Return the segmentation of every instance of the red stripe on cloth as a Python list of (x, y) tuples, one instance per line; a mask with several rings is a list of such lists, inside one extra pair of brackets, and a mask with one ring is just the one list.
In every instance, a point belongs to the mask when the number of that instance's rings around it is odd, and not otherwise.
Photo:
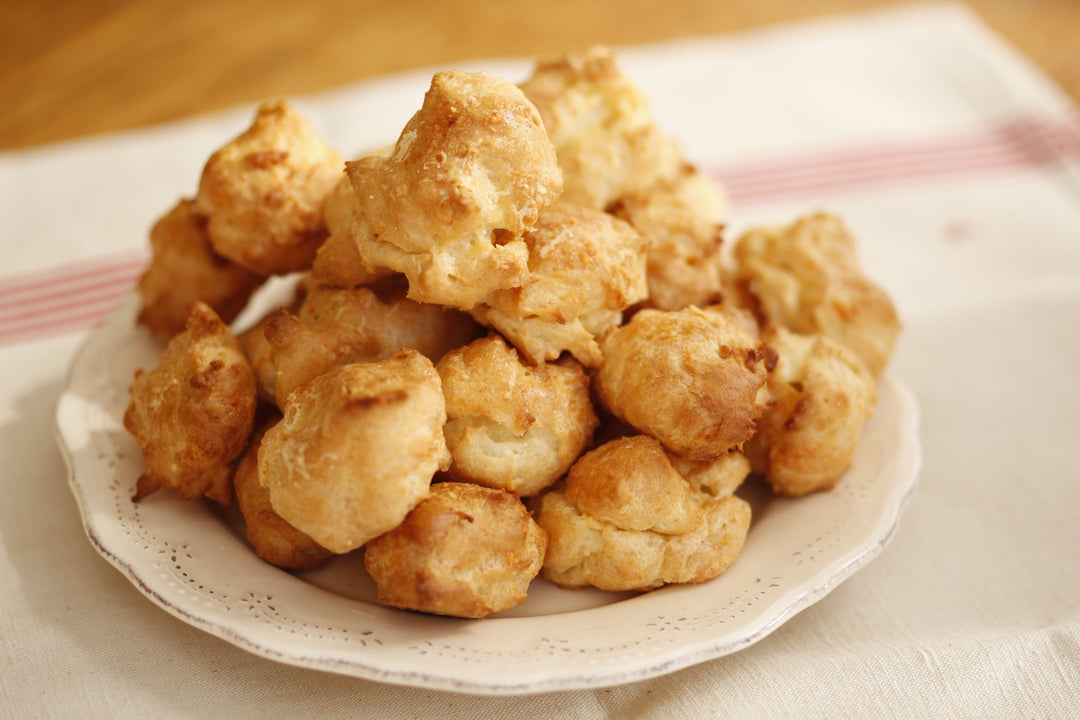
[(90, 260), (84, 263), (66, 265), (0, 280), (0, 345), (8, 345), (26, 340), (88, 328), (102, 321), (133, 288), (147, 261), (146, 255), (125, 254)]
[(718, 169), (714, 174), (726, 186), (735, 206), (788, 200), (828, 192), (871, 189), (893, 183), (968, 176), (989, 171), (1043, 166), (1065, 158), (1080, 156), (1080, 122), (1050, 122), (1025, 118), (988, 131), (852, 148), (839, 152), (799, 155), (781, 159)]
[(951, 158), (946, 162), (937, 159), (924, 162), (912, 162), (883, 169), (878, 167), (856, 167), (804, 177), (796, 176), (755, 183), (726, 182), (733, 204), (742, 205), (790, 200), (832, 192), (860, 191), (897, 183), (910, 184), (912, 180), (925, 181), (950, 177), (969, 177), (989, 171), (1032, 167), (1033, 163), (1024, 157), (992, 156)]
[(19, 303), (6, 306), (0, 305), (0, 334), (8, 324), (24, 324), (37, 320), (43, 320), (53, 317), (60, 317), (78, 311), (87, 306), (104, 302), (114, 304), (132, 290), (131, 281), (121, 282), (113, 282), (82, 292), (57, 295), (36, 303)]
[(8, 318), (33, 317), (78, 307), (82, 303), (101, 297), (119, 297), (131, 290), (136, 278), (126, 274), (115, 278), (106, 278), (99, 282), (89, 283), (77, 288), (67, 287), (39, 292), (36, 296), (7, 301), (0, 300), (0, 323)]
[(12, 323), (0, 326), (0, 346), (11, 345), (31, 340), (44, 338), (95, 327), (103, 322), (119, 304), (119, 297), (107, 302), (87, 305), (77, 311), (21, 323)]
[(108, 278), (115, 278), (130, 282), (140, 274), (148, 262), (148, 255), (126, 253), (121, 255), (96, 258), (83, 263), (64, 265), (27, 273), (14, 277), (0, 278), (0, 304), (14, 301), (25, 298), (33, 300), (43, 293), (54, 293), (67, 289), (76, 290), (88, 283), (97, 284)]
[[(887, 186), (953, 178), (958, 179), (1049, 165), (1067, 159), (1080, 159), (1080, 120), (1054, 121), (1025, 117), (989, 130), (852, 147), (837, 151), (800, 155), (719, 168), (713, 174), (725, 185), (735, 207), (807, 198), (828, 193), (856, 191), (869, 192)], [(145, 253), (129, 253), (70, 264), (0, 280), (0, 345), (84, 329), (102, 322), (132, 287), (148, 261)]]

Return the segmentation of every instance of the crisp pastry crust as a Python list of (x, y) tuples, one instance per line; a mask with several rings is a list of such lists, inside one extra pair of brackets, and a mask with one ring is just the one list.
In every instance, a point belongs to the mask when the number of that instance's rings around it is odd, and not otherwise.
[(713, 460), (696, 460), (679, 456), (665, 449), (669, 461), (676, 472), (697, 490), (711, 497), (718, 497), (735, 493), (750, 473), (752, 468), (750, 461), (744, 452), (733, 450)]
[(253, 427), (256, 404), (256, 385), (252, 369), (229, 329), (206, 303), (196, 302), (191, 304), (185, 330), (170, 339), (156, 367), (151, 371), (137, 370), (130, 388), (130, 401), (124, 416), (124, 424), (139, 446), (145, 462), (145, 471), (139, 479), (134, 498), (139, 500), (163, 487), (175, 487), (180, 499), (189, 500), (205, 496), (224, 504), (231, 504), (234, 461), (243, 451)]
[(236, 337), (245, 356), (248, 360), (255, 375), (259, 399), (276, 405), (276, 383), (277, 373), (274, 361), (274, 348), (266, 338), (265, 333), (265, 328), (270, 319), (276, 315), (276, 310), (265, 316), (253, 326), (239, 333)]
[[(832, 488), (851, 463), (863, 424), (875, 409), (875, 379), (887, 364), (901, 326), (890, 298), (859, 267), (853, 238), (837, 217), (817, 213), (780, 229), (751, 229), (731, 249), (722, 242), (728, 203), (722, 186), (684, 160), (676, 144), (661, 133), (646, 97), (619, 68), (611, 49), (598, 47), (540, 60), (521, 86), (482, 73), (436, 72), (421, 105), (393, 144), (345, 163), (285, 100), (262, 103), (250, 127), (207, 159), (194, 198), (180, 200), (151, 230), (152, 260), (139, 282), (141, 326), (168, 343), (156, 369), (135, 372), (124, 422), (146, 460), (134, 500), (171, 486), (180, 498), (237, 499), (249, 542), (261, 558), (293, 571), (360, 549), (383, 604), (435, 614), (478, 619), (520, 604), (538, 572), (560, 586), (635, 592), (714, 578), (736, 561), (747, 535), (752, 509), (734, 493), (753, 470), (778, 494), (796, 496)], [(282, 275), (258, 299), (296, 279), (296, 294), (234, 338), (228, 326), (270, 275)]]
[(737, 311), (715, 308), (704, 310), (692, 307), (685, 310), (668, 312), (651, 309), (641, 310), (626, 324), (607, 334), (601, 343), (604, 361), (595, 374), (598, 397), (613, 414), (643, 433), (655, 437), (674, 453), (702, 461), (718, 457), (749, 439), (768, 400), (766, 377), (769, 355), (767, 347), (749, 331)]
[(344, 162), (335, 151), (326, 146), (316, 134), (307, 119), (285, 100), (273, 100), (261, 104), (250, 128), (211, 155), (203, 169), (195, 202), (195, 210), (208, 218), (207, 230), (215, 251), (258, 275), (284, 274), (309, 268), (326, 234), (322, 217), (322, 202), (341, 177)]
[(192, 199), (183, 199), (167, 213), (157, 220), (150, 232), (151, 261), (137, 282), (141, 305), (137, 321), (159, 339), (166, 340), (185, 329), (190, 302), (201, 301), (205, 303), (226, 323), (231, 323), (246, 305), (252, 294), (262, 283), (264, 278), (215, 253), (207, 235), (205, 219), (195, 214)]
[(764, 319), (802, 334), (820, 334), (828, 336), (853, 350), (863, 361), (876, 378), (888, 362), (900, 330), (900, 322), (894, 305), (886, 292), (864, 275), (856, 256), (855, 240), (838, 217), (820, 213), (802, 218), (786, 228), (750, 230), (735, 245), (736, 276), (756, 301), (758, 310)]
[[(274, 565), (291, 570), (309, 569), (323, 565), (332, 558), (333, 554), (284, 520), (272, 507), (268, 491), (258, 481), (258, 451), (265, 428), (254, 434), (236, 469), (234, 483), (237, 504), (245, 522), (245, 535), (259, 557)], [(268, 425), (278, 421), (280, 416), (275, 416)]]
[(625, 530), (641, 531), (650, 530), (667, 535), (683, 534), (701, 523), (701, 505), (693, 496), (694, 490), (673, 468), (663, 447), (654, 439), (641, 434), (613, 440), (587, 453), (571, 469), (567, 476), (564, 493), (568, 502), (585, 514)]
[(556, 150), (564, 176), (563, 200), (601, 210), (624, 195), (646, 191), (657, 183), (673, 179), (680, 171), (682, 160), (677, 145), (663, 136), (655, 120), (647, 98), (621, 70), (612, 51), (603, 47), (594, 47), (587, 50), (539, 60), (531, 77), (520, 86), (525, 95), (538, 109)]
[(236, 337), (255, 374), (259, 399), (270, 404), (276, 404), (276, 384), (277, 372), (275, 362), (275, 350), (265, 335), (265, 329), (270, 320), (278, 314), (283, 307), (292, 313), (297, 313), (311, 283), (307, 281), (308, 275), (296, 284), (292, 300), (287, 304), (270, 311), (254, 324), (239, 333)]
[(604, 212), (559, 202), (544, 211), (534, 229), (523, 235), (529, 251), (529, 273), (519, 287), (494, 292), (472, 310), (473, 317), (504, 334), (532, 363), (554, 360), (566, 350), (587, 367), (598, 366), (602, 358), (596, 337), (622, 321), (622, 311), (647, 296), (645, 268), (647, 243), (630, 225)]
[(369, 266), (361, 256), (356, 243), (357, 236), (366, 231), (367, 225), (359, 200), (348, 177), (343, 175), (324, 202), (323, 213), (329, 235), (319, 248), (312, 265), (312, 276), (318, 283), (344, 288), (348, 288), (370, 283), (394, 273), (389, 268)]
[(332, 552), (347, 553), (399, 524), (413, 507), (426, 496), (435, 472), (448, 466), (450, 459), (441, 430), (447, 417), (439, 377), (430, 361), (414, 349), (403, 349), (381, 362), (347, 364), (317, 377), (288, 396), (282, 420), (266, 432), (258, 455), (260, 483), (269, 490), (272, 507), (286, 521)]
[(434, 362), (449, 350), (461, 346), (478, 336), (480, 329), (468, 314), (441, 306), (417, 303), (405, 297), (406, 285), (396, 276), (375, 284), (344, 289), (309, 282), (306, 294), (296, 314), (281, 308), (265, 322), (263, 332), (272, 350), (274, 373), (274, 396), (280, 408), (290, 393), (316, 376), (343, 364), (381, 360), (404, 347), (414, 348)]
[(663, 310), (680, 310), (692, 305), (702, 307), (719, 303), (725, 296), (724, 260), (722, 256), (722, 230), (727, 207), (727, 198), (721, 186), (711, 178), (687, 165), (674, 180), (662, 183), (646, 191), (623, 196), (608, 210), (632, 225), (649, 243), (647, 266), (648, 293), (647, 306)]
[(562, 188), (562, 174), (538, 113), (513, 84), (485, 73), (437, 72), (421, 108), (406, 125), (390, 156), (372, 155), (345, 164), (368, 228), (357, 233), (357, 248), (368, 267), (386, 267), (407, 275), (410, 299), (468, 309), (493, 290), (516, 286), (527, 273), (528, 251), (519, 236), (534, 225), (540, 212), (557, 198)]
[(525, 600), (530, 582), (540, 572), (547, 543), (546, 535), (517, 496), (509, 492), (466, 483), (440, 482), (432, 486), (429, 495), (412, 511), (399, 526), (369, 543), (365, 551), (365, 566), (377, 584), (378, 600), (389, 605), (436, 614), (470, 618), (480, 618), (514, 607)]
[(769, 388), (775, 400), (762, 415), (756, 435), (746, 444), (746, 452), (756, 471), (763, 474), (775, 493), (799, 497), (813, 491), (831, 489), (850, 466), (864, 422), (872, 415), (876, 402), (876, 390), (873, 378), (863, 363), (852, 351), (826, 336), (802, 336), (781, 327), (769, 327), (763, 338), (778, 353), (778, 361), (769, 378)]
[[(593, 586), (612, 591), (649, 590), (666, 584), (703, 582), (720, 574), (734, 562), (742, 548), (750, 522), (750, 505), (729, 493), (713, 495), (688, 482), (674, 468), (671, 457), (655, 439), (640, 435), (613, 440), (584, 455), (570, 470), (564, 484), (540, 497), (537, 521), (550, 537), (543, 572), (546, 578), (563, 587)], [(714, 462), (725, 467), (712, 474), (733, 476), (749, 465), (725, 458)]]
[(448, 418), (444, 433), (454, 461), (446, 474), (450, 478), (508, 490), (523, 497), (534, 495), (557, 481), (588, 446), (598, 421), (591, 405), (588, 379), (580, 364), (571, 358), (528, 366), (500, 336), (492, 335), (448, 353), (436, 366), (442, 380)]

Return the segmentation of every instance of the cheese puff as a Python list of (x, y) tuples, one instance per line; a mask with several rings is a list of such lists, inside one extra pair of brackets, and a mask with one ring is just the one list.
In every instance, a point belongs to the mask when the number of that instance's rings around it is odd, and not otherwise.
[(252, 294), (262, 283), (264, 278), (245, 269), (214, 252), (207, 235), (205, 219), (195, 214), (191, 199), (183, 199), (156, 222), (150, 232), (152, 255), (150, 263), (137, 282), (141, 305), (137, 320), (159, 339), (166, 340), (185, 329), (189, 303), (199, 300), (211, 307), (224, 322), (230, 323), (246, 305)]
[(285, 274), (310, 267), (317, 249), (326, 235), (322, 217), (322, 202), (342, 176), (343, 162), (336, 152), (326, 146), (316, 134), (307, 119), (283, 99), (261, 104), (251, 127), (212, 154), (203, 169), (195, 202), (195, 210), (208, 218), (207, 232), (216, 251), (255, 273), (263, 275)]
[(742, 548), (750, 522), (750, 504), (728, 493), (714, 496), (695, 488), (676, 472), (669, 455), (655, 439), (641, 435), (612, 440), (582, 456), (569, 471), (564, 484), (540, 497), (537, 522), (550, 536), (543, 569), (544, 577), (563, 587), (593, 586), (612, 591), (649, 590), (671, 583), (697, 583), (718, 576), (734, 562)]
[(317, 251), (312, 267), (312, 277), (320, 283), (342, 288), (349, 288), (370, 283), (394, 273), (387, 268), (369, 266), (361, 256), (356, 243), (357, 235), (368, 226), (363, 216), (360, 203), (347, 176), (343, 176), (325, 200), (323, 210), (324, 218), (329, 235)]
[(446, 475), (451, 478), (509, 490), (523, 497), (534, 495), (558, 480), (585, 449), (598, 422), (590, 400), (588, 379), (579, 363), (571, 358), (532, 366), (524, 364), (516, 351), (499, 336), (493, 335), (446, 354), (436, 366), (442, 380), (448, 418), (444, 433), (454, 461)]
[(571, 53), (538, 61), (531, 77), (520, 85), (525, 95), (538, 109), (556, 150), (564, 176), (563, 200), (602, 210), (623, 195), (644, 192), (658, 183), (674, 179), (683, 167), (680, 152), (675, 144), (661, 135), (645, 94), (621, 71), (610, 48), (595, 47), (583, 52)]
[(403, 349), (383, 361), (345, 365), (322, 375), (290, 394), (283, 409), (283, 419), (267, 431), (258, 452), (258, 480), (269, 492), (272, 507), (284, 520), (333, 553), (346, 553), (397, 526), (426, 495), (435, 472), (447, 468), (451, 459), (441, 430), (447, 417), (439, 377), (430, 361), (414, 349)]
[(473, 317), (503, 334), (532, 362), (551, 361), (567, 350), (586, 367), (596, 367), (602, 359), (596, 336), (621, 323), (623, 310), (646, 297), (646, 242), (630, 225), (603, 212), (559, 202), (542, 213), (536, 227), (523, 235), (530, 254), (530, 272), (520, 287), (494, 292), (472, 310)]
[(900, 323), (895, 307), (886, 292), (863, 274), (856, 256), (855, 241), (840, 219), (824, 213), (801, 218), (787, 228), (751, 230), (741, 237), (735, 246), (736, 275), (754, 298), (764, 319), (801, 334), (824, 334), (852, 349), (863, 361), (875, 377), (882, 372), (888, 361), (900, 330)]
[(280, 408), (291, 392), (321, 373), (346, 363), (382, 360), (404, 347), (414, 348), (435, 362), (449, 350), (464, 345), (478, 335), (479, 327), (467, 314), (441, 306), (417, 303), (405, 297), (406, 286), (397, 278), (388, 278), (376, 284), (348, 289), (342, 289), (312, 283), (297, 313), (282, 309), (268, 319), (264, 327), (265, 337), (273, 349), (273, 363), (275, 372), (274, 395)]
[(756, 471), (762, 474), (775, 492), (782, 495), (800, 496), (814, 491), (831, 489), (850, 466), (864, 422), (872, 415), (876, 401), (874, 379), (861, 361), (852, 351), (827, 337), (799, 335), (781, 327), (766, 329), (764, 339), (778, 352), (778, 361), (769, 378), (769, 387), (775, 399), (760, 419), (757, 433), (745, 446)]
[(433, 485), (429, 495), (410, 512), (401, 525), (369, 543), (365, 550), (365, 566), (377, 585), (378, 602), (427, 613), (478, 619), (524, 603), (531, 580), (540, 572), (547, 543), (546, 535), (517, 496), (509, 492), (466, 483), (441, 482)]
[(512, 83), (488, 75), (451, 71), (436, 73), (420, 109), (406, 125), (390, 156), (373, 155), (345, 164), (368, 228), (357, 235), (357, 246), (364, 261), (371, 267), (386, 267), (407, 275), (410, 299), (467, 309), (493, 290), (516, 286), (527, 273), (528, 251), (519, 235), (533, 226), (540, 212), (557, 198), (562, 188), (562, 178), (553, 148), (537, 111)]
[(724, 295), (725, 279), (721, 250), (723, 222), (727, 201), (722, 188), (709, 177), (687, 166), (673, 181), (660, 184), (645, 192), (623, 196), (609, 211), (630, 223), (649, 243), (647, 266), (648, 292), (647, 306), (663, 310), (680, 310), (691, 305), (702, 307), (720, 302)]
[(259, 398), (272, 404), (276, 403), (276, 392), (277, 371), (274, 358), (275, 352), (274, 348), (266, 338), (265, 329), (270, 320), (277, 315), (278, 309), (260, 319), (258, 323), (238, 334), (237, 339), (244, 354), (250, 364), (255, 375)]
[(124, 416), (124, 424), (139, 446), (145, 462), (145, 471), (138, 480), (134, 500), (141, 500), (162, 487), (176, 487), (179, 498), (187, 500), (205, 496), (224, 504), (231, 504), (234, 461), (243, 451), (253, 428), (256, 405), (256, 387), (254, 375), (235, 338), (210, 307), (200, 302), (191, 303), (186, 329), (172, 338), (155, 368), (150, 371), (136, 370), (130, 390), (131, 399)]
[(732, 450), (717, 458), (705, 461), (686, 458), (675, 454), (665, 449), (669, 461), (678, 474), (697, 490), (712, 497), (717, 497), (733, 494), (742, 484), (752, 470), (751, 462), (743, 452)]
[[(266, 338), (265, 329), (271, 318), (275, 317), (281, 309), (280, 307), (269, 312), (253, 325), (237, 335), (237, 339), (255, 374), (259, 398), (271, 404), (276, 404), (276, 384), (277, 372), (275, 362), (275, 349)], [(297, 313), (312, 284), (311, 275), (300, 277), (296, 284), (294, 294), (290, 302), (282, 307), (293, 313)]]
[[(276, 566), (292, 570), (308, 569), (324, 565), (334, 555), (284, 520), (272, 507), (268, 491), (258, 481), (258, 452), (265, 428), (256, 432), (237, 466), (234, 481), (237, 503), (245, 522), (245, 535), (259, 557)], [(279, 416), (273, 418), (270, 424), (279, 420)]]
[(769, 398), (766, 386), (768, 350), (733, 311), (692, 307), (679, 311), (641, 310), (625, 325), (607, 334), (601, 342), (604, 361), (595, 374), (597, 393), (609, 411), (638, 430), (656, 438), (674, 453), (693, 459), (706, 460), (720, 456), (749, 439)]

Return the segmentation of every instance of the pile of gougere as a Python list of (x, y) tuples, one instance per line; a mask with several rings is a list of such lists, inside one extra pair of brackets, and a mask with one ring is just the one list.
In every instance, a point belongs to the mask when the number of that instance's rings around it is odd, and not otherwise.
[[(820, 213), (721, 243), (726, 204), (721, 186), (691, 165), (657, 126), (647, 101), (604, 48), (540, 61), (520, 86), (485, 73), (439, 72), (394, 145), (347, 162), (318, 138), (307, 120), (284, 100), (261, 104), (250, 128), (209, 156), (194, 193), (161, 217), (151, 231), (152, 259), (140, 281), (140, 325), (165, 345), (157, 367), (135, 372), (124, 422), (142, 450), (146, 468), (134, 489), (136, 502), (167, 486), (184, 499), (236, 500), (256, 554), (283, 569), (305, 569), (361, 549), (382, 603), (429, 613), (477, 618), (518, 605), (538, 573), (560, 586), (639, 591), (714, 578), (737, 559), (751, 521), (749, 505), (734, 492), (752, 472), (779, 494), (794, 496), (831, 489), (848, 467), (900, 326), (890, 298), (861, 272), (851, 235), (837, 218)], [(297, 276), (295, 297), (248, 328), (229, 327), (267, 277)]]

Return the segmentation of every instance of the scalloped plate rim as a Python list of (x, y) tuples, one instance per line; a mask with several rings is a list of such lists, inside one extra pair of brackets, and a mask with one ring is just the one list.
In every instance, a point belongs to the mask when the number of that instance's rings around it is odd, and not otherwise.
[[(93, 517), (84, 470), (79, 467), (78, 451), (71, 446), (77, 427), (71, 426), (70, 405), (79, 402), (73, 387), (83, 366), (100, 351), (110, 333), (123, 333), (133, 314), (134, 297), (130, 295), (103, 325), (89, 335), (75, 355), (57, 405), (54, 433), (68, 470), (68, 481), (79, 510), (85, 532), (93, 548), (153, 603), (180, 620), (254, 654), (291, 665), (395, 684), (485, 695), (512, 695), (551, 691), (609, 687), (661, 676), (696, 664), (728, 655), (758, 642), (794, 616), (821, 599), (879, 555), (893, 538), (903, 513), (915, 492), (921, 463), (921, 450), (918, 440), (918, 410), (914, 396), (906, 385), (887, 371), (879, 382), (896, 404), (898, 431), (909, 444), (891, 469), (899, 482), (883, 491), (882, 510), (872, 527), (816, 572), (811, 580), (788, 588), (742, 626), (743, 632), (727, 632), (727, 639), (708, 638), (656, 649), (639, 661), (629, 661), (616, 666), (516, 672), (492, 680), (490, 674), (462, 672), (450, 662), (444, 671), (434, 672), (385, 662), (378, 653), (362, 652), (301, 653), (261, 637), (249, 628), (239, 628), (207, 613), (194, 612), (160, 589), (139, 562), (138, 549), (123, 545), (119, 548), (102, 536), (100, 522), (108, 523), (114, 519)], [(605, 611), (609, 606), (569, 612), (566, 616)], [(480, 623), (526, 621), (532, 618), (495, 618)], [(422, 617), (384, 608), (377, 608), (407, 619)], [(436, 622), (462, 623), (458, 620), (435, 618)], [(663, 590), (648, 594), (657, 597)]]

